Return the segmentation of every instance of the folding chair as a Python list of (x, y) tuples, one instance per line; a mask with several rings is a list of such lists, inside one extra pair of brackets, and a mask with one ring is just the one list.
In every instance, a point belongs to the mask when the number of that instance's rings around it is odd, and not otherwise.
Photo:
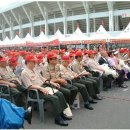
[[(40, 117), (40, 121), (43, 121), (44, 119), (44, 101), (45, 103), (44, 99), (40, 99), (38, 91), (39, 90), (33, 89), (29, 90), (28, 91), (27, 100), (27, 104), (28, 106), (29, 102), (36, 102), (38, 105)], [(30, 93), (33, 92), (36, 94), (36, 99), (33, 99), (31, 96), (30, 98)]]
[[(10, 100), (11, 102), (12, 100), (12, 98), (10, 88), (9, 86), (4, 84), (0, 84), (0, 97), (2, 98), (6, 98)], [(5, 91), (6, 89), (6, 93)]]

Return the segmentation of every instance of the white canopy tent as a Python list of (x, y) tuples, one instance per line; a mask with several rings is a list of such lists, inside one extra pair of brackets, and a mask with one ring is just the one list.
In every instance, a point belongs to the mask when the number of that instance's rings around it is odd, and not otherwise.
[(8, 37), (7, 35), (3, 41), (4, 48), (5, 47), (11, 47), (11, 41)]
[(56, 38), (61, 42), (66, 40), (66, 37), (61, 33), (59, 29), (58, 29), (55, 34), (54, 37)]
[(117, 36), (113, 38), (112, 39), (111, 41), (115, 43), (130, 43), (130, 22), (125, 29), (123, 30), (125, 31), (123, 31)]
[(66, 40), (62, 42), (64, 43), (69, 44), (78, 44), (83, 43), (89, 40), (89, 37), (85, 36), (82, 32), (78, 26), (74, 33), (65, 39)]
[(34, 39), (35, 46), (36, 45), (45, 45), (49, 44), (50, 41), (46, 35), (42, 32), (41, 32), (39, 36)]
[(3, 40), (2, 42), (0, 39), (0, 47), (4, 46)]
[(17, 34), (13, 40), (11, 40), (11, 45), (16, 46), (20, 46), (25, 45), (25, 42), (22, 38), (21, 40)]
[(23, 39), (27, 47), (28, 46), (33, 46), (35, 42), (35, 41), (29, 33), (28, 33), (24, 39)]
[(48, 40), (50, 41), (49, 45), (54, 46), (58, 46), (59, 44), (59, 40), (55, 35), (53, 36)]
[(98, 41), (103, 40), (112, 39), (113, 38), (105, 29), (101, 24), (98, 30), (97, 30), (95, 34), (90, 37), (91, 40), (100, 40)]

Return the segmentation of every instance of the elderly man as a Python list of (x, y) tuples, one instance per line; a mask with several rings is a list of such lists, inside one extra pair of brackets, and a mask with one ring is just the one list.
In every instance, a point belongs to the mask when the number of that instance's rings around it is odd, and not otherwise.
[[(11, 95), (14, 99), (16, 105), (22, 107), (20, 106), (25, 106), (24, 96), (23, 92), (24, 94), (25, 90), (22, 86), (20, 81), (19, 80), (13, 72), (13, 70), (8, 66), (7, 62), (7, 58), (3, 57), (1, 57), (0, 60), (0, 77), (1, 83), (9, 86), (10, 87)], [(7, 90), (8, 89), (5, 89), (5, 94)]]
[(87, 63), (87, 64), (91, 69), (93, 71), (99, 72), (99, 73), (103, 80), (103, 88), (105, 91), (109, 89), (108, 88), (111, 86), (112, 76), (113, 75), (107, 75), (109, 76), (105, 75), (105, 71), (95, 59), (95, 55), (94, 57), (95, 52), (91, 50), (90, 50), (88, 54), (89, 58), (89, 59)]
[(70, 104), (68, 105), (72, 105), (73, 104), (78, 91), (78, 89), (74, 86), (68, 83), (67, 80), (64, 79), (60, 77), (59, 63), (58, 65), (57, 62), (57, 55), (55, 53), (51, 52), (50, 51), (47, 55), (47, 57), (48, 63), (45, 64), (42, 70), (43, 77), (52, 81), (56, 83), (59, 83), (61, 87), (60, 88), (59, 90), (64, 94), (66, 101)]
[(101, 98), (96, 95), (100, 93), (99, 90), (99, 81), (98, 79), (91, 76), (91, 73), (87, 72), (83, 67), (81, 63), (82, 59), (83, 59), (83, 55), (82, 51), (77, 51), (75, 55), (75, 61), (72, 63), (71, 68), (74, 72), (81, 76), (85, 76), (84, 78), (86, 79), (82, 79), (82, 83), (85, 84), (91, 97), (95, 98), (93, 99), (101, 100)]
[[(22, 71), (21, 76), (22, 81), (27, 88), (28, 89), (36, 89), (40, 92), (39, 93), (40, 98), (42, 98), (47, 101), (50, 101), (52, 104), (55, 110), (55, 123), (59, 125), (66, 126), (68, 126), (68, 123), (63, 119), (69, 120), (69, 118), (64, 115), (63, 112), (67, 107), (67, 104), (65, 99), (62, 93), (57, 90), (58, 89), (52, 88), (48, 85), (44, 84), (46, 83), (46, 79), (42, 77), (39, 73), (34, 70), (36, 61), (34, 56), (32, 55), (27, 55), (25, 59), (25, 63), (27, 67)], [(57, 88), (61, 87), (58, 84), (51, 82), (50, 83)], [(35, 98), (35, 96), (36, 95), (32, 94), (32, 98)]]
[[(80, 79), (79, 75), (72, 71), (69, 67), (70, 60), (69, 56), (66, 56), (66, 55), (62, 57), (62, 64), (60, 66), (60, 74), (61, 78), (66, 79), (64, 80), (68, 80), (68, 79), (72, 81), (72, 84), (76, 87), (77, 87), (83, 98), (84, 102), (84, 107), (91, 110), (94, 109), (90, 106), (89, 102), (91, 103), (95, 103), (94, 101), (90, 99), (88, 92), (85, 85), (81, 83), (83, 82), (80, 81)], [(78, 81), (80, 82), (77, 82)]]

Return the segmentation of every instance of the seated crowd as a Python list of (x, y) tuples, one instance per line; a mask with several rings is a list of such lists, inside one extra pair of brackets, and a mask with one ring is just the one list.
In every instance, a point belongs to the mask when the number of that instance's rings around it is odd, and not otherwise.
[[(104, 80), (103, 81), (103, 90), (105, 91), (109, 90), (112, 86), (112, 84), (116, 84), (119, 87), (124, 88), (128, 87), (124, 83), (124, 81), (129, 79), (130, 69), (129, 65), (130, 57), (130, 53), (129, 49), (123, 48), (122, 49), (109, 51), (109, 52), (103, 50), (99, 52), (94, 50), (86, 50), (88, 49), (80, 50), (81, 49), (75, 50), (72, 49), (67, 52), (64, 50), (58, 50), (54, 49), (50, 51), (44, 50), (40, 52), (31, 51), (31, 52), (23, 50), (19, 51), (12, 51), (8, 50), (1, 52), (0, 59), (0, 84), (4, 84), (10, 86), (11, 95), (13, 98), (16, 105), (21, 107), (25, 107), (26, 101), (26, 96), (28, 91), (32, 89), (37, 89), (39, 93), (39, 97), (44, 100), (52, 103), (55, 115), (55, 120), (54, 118), (56, 124), (64, 126), (68, 126), (67, 120), (71, 120), (73, 118), (68, 116), (64, 111), (69, 108), (73, 109), (73, 104), (78, 92), (80, 93), (83, 99), (84, 107), (86, 109), (91, 110), (95, 109), (90, 104), (96, 104), (98, 100), (103, 100), (100, 96), (100, 79)], [(31, 97), (35, 99), (36, 95), (32, 92)], [(7, 91), (5, 88), (5, 92)]]

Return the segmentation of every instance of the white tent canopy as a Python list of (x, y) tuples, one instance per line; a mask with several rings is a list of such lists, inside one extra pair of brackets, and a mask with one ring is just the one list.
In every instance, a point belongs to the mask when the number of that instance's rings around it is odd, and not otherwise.
[(130, 23), (129, 23), (126, 28), (125, 28), (123, 32), (122, 32), (116, 37), (113, 39), (130, 39)]
[(39, 36), (34, 38), (28, 33), (23, 39), (19, 38), (19, 37), (17, 34), (13, 40), (10, 40), (8, 36), (2, 41), (0, 41), (0, 47), (9, 47), (25, 45), (28, 46), (48, 45), (59, 45), (59, 40), (61, 43), (62, 44), (72, 44), (89, 43), (95, 43), (99, 42), (99, 41), (104, 43), (108, 40), (113, 43), (125, 41), (123, 42), (129, 43), (130, 41), (130, 22), (125, 29), (116, 37), (112, 37), (105, 29), (101, 24), (100, 26), (96, 32), (90, 37), (86, 36), (80, 29), (78, 26), (75, 31), (75, 32), (67, 37), (61, 33), (59, 29), (56, 31), (55, 35), (54, 35), (50, 38), (48, 38), (42, 31)]
[(89, 39), (89, 37), (85, 36), (82, 32), (78, 26), (77, 28), (73, 34), (66, 38), (66, 42), (74, 42), (75, 44), (79, 43), (78, 44), (83, 42), (84, 41), (90, 40)]
[(48, 43), (49, 41), (48, 37), (42, 32), (41, 32), (39, 36), (34, 39), (35, 43)]
[(107, 39), (111, 39), (112, 37), (105, 29), (101, 24), (98, 30), (97, 30), (95, 34), (90, 37), (91, 40), (100, 40)]
[(21, 39), (20, 39), (18, 35), (17, 34), (13, 40), (11, 40), (11, 44), (15, 46), (16, 44), (16, 46), (20, 46), (26, 43), (25, 42), (25, 41)]
[(0, 40), (0, 46), (3, 46), (4, 45), (3, 41)]
[(26, 42), (33, 43), (34, 43), (34, 40), (30, 34), (28, 33), (23, 40)]
[(56, 35), (54, 35), (56, 39), (57, 37), (59, 41), (65, 41), (66, 40), (65, 36), (61, 33), (59, 29), (58, 29), (55, 34)]
[(7, 35), (3, 41), (3, 45), (6, 46), (11, 46), (11, 41), (8, 37)]

